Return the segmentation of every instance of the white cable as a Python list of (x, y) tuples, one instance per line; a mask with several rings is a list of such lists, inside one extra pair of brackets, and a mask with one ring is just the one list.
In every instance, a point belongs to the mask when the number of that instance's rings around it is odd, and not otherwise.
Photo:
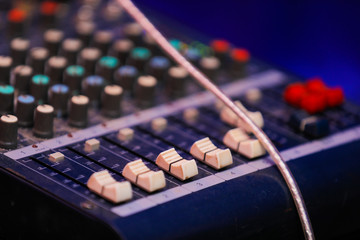
[(266, 134), (248, 117), (246, 113), (239, 108), (215, 85), (203, 74), (181, 55), (167, 40), (131, 1), (132, 0), (116, 0), (142, 27), (157, 43), (160, 47), (172, 57), (177, 63), (185, 68), (193, 78), (195, 78), (203, 87), (211, 92), (236, 114), (242, 121), (249, 126), (253, 134), (258, 138), (273, 160), (281, 173), (291, 193), (298, 212), (304, 233), (306, 239), (310, 240), (315, 239), (310, 220), (301, 192), (290, 170), (287, 165), (283, 160), (278, 151)]

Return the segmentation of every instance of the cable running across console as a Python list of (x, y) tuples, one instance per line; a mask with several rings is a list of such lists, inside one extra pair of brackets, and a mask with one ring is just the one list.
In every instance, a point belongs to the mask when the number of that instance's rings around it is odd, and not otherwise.
[(157, 43), (160, 47), (172, 57), (177, 63), (185, 68), (193, 78), (195, 78), (203, 87), (211, 92), (237, 115), (243, 122), (249, 126), (253, 134), (257, 137), (269, 154), (275, 163), (283, 177), (291, 193), (298, 212), (304, 233), (306, 239), (315, 239), (309, 216), (300, 190), (290, 170), (278, 151), (266, 134), (250, 119), (244, 111), (239, 108), (214, 84), (203, 74), (181, 55), (167, 40), (146, 17), (132, 2), (131, 0), (116, 0), (142, 27)]

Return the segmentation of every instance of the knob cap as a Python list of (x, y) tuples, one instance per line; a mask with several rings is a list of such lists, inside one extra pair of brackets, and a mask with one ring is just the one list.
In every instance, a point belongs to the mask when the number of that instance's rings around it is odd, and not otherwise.
[(54, 113), (54, 109), (51, 105), (47, 105), (45, 104), (43, 105), (39, 105), (36, 109), (34, 115), (34, 125), (33, 132), (35, 136), (42, 138), (51, 138), (53, 135), (53, 127)]
[(88, 120), (88, 116), (89, 98), (83, 95), (76, 95), (78, 96), (73, 96), (70, 101), (69, 108), (69, 113), (68, 122), (70, 126), (81, 128), (86, 127)]
[(122, 98), (123, 90), (120, 86), (116, 85), (109, 85), (104, 88), (104, 90), (102, 94), (102, 99), (101, 110), (103, 114), (104, 115), (110, 117), (117, 117), (120, 115), (121, 111), (121, 100)]
[(49, 103), (54, 107), (54, 111), (57, 117), (60, 117), (65, 115), (67, 111), (67, 107), (68, 101), (70, 95), (69, 91), (69, 87), (63, 84), (55, 84), (50, 88), (49, 93)]
[(2, 115), (0, 119), (0, 146), (1, 148), (12, 149), (17, 147), (17, 140), (18, 124), (18, 120), (16, 116), (12, 115)]
[(21, 95), (17, 97), (15, 105), (15, 115), (17, 116), (18, 120), (18, 125), (22, 127), (29, 127), (33, 125), (34, 115), (35, 106), (36, 106), (34, 97), (30, 95)]

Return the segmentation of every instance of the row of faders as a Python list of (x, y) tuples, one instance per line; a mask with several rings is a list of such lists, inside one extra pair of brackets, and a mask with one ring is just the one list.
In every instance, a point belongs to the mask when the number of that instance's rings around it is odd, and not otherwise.
[[(184, 181), (192, 178), (198, 174), (198, 167), (194, 159), (185, 159), (181, 150), (172, 148), (162, 151), (159, 145), (159, 154), (153, 162), (162, 170), (154, 170), (148, 166), (147, 160), (138, 159), (127, 163), (122, 170), (122, 176), (127, 180), (138, 187), (148, 192), (153, 192), (164, 188), (166, 184), (164, 172), (169, 174), (182, 181)], [(220, 149), (213, 144), (209, 138), (207, 138), (194, 142), (190, 152), (193, 157), (205, 163), (215, 169), (220, 169), (232, 164), (233, 162), (231, 153), (229, 149)], [(115, 142), (123, 147), (135, 143), (141, 143), (138, 136), (135, 136), (137, 132), (130, 128), (123, 128), (118, 131)], [(100, 149), (100, 141), (96, 139), (88, 139), (84, 145), (84, 151), (91, 153)], [(151, 123), (153, 131), (162, 132), (167, 128), (166, 119), (162, 118), (156, 118)], [(88, 185), (89, 189), (102, 196), (108, 199), (108, 197), (95, 190), (91, 185), (93, 176), (97, 176), (100, 172), (96, 172), (89, 178)], [(123, 194), (126, 196), (129, 194), (125, 193)], [(127, 199), (121, 198), (125, 201)]]

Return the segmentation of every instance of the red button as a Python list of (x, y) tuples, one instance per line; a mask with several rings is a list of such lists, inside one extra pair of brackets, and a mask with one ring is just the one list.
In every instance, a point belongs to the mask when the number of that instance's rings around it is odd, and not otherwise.
[(338, 106), (342, 104), (344, 100), (344, 96), (343, 89), (340, 87), (334, 87), (336, 88), (327, 89), (326, 92), (326, 101), (328, 106), (330, 107), (334, 107)]
[(224, 40), (213, 40), (210, 44), (210, 45), (214, 52), (223, 53), (225, 53), (229, 51), (230, 47), (230, 45), (228, 41)]
[(326, 89), (327, 88), (325, 84), (321, 78), (317, 77), (313, 78), (312, 78), (306, 81), (306, 87), (309, 92), (324, 92)]
[(231, 55), (232, 59), (239, 62), (247, 62), (249, 60), (250, 56), (250, 53), (245, 49), (237, 48), (232, 50)]
[(8, 20), (11, 22), (23, 22), (25, 20), (26, 16), (26, 12), (20, 9), (13, 9), (8, 12)]
[(302, 98), (306, 95), (307, 92), (305, 87), (304, 84), (300, 83), (294, 83), (287, 86), (284, 92), (284, 98), (286, 102), (294, 106), (299, 107), (300, 107), (301, 102)]
[(55, 15), (56, 12), (58, 8), (58, 3), (51, 1), (46, 1), (42, 3), (40, 8), (41, 14), (49, 16), (51, 15)]
[(324, 111), (326, 107), (326, 98), (324, 93), (309, 93), (304, 96), (303, 97), (301, 101), (301, 108), (308, 112), (309, 114), (313, 114)]

